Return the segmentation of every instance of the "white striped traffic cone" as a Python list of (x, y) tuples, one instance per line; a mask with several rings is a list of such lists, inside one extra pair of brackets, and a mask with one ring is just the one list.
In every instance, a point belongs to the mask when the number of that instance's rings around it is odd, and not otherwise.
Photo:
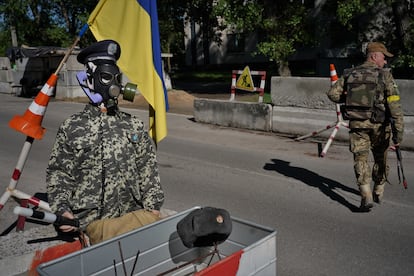
[(334, 64), (330, 64), (330, 75), (331, 83), (332, 87), (338, 80), (338, 77), (336, 72)]
[(42, 139), (45, 129), (41, 125), (49, 100), (52, 95), (57, 82), (58, 78), (56, 74), (52, 74), (47, 81), (33, 101), (23, 116), (16, 115), (9, 123), (9, 126), (14, 129), (25, 134), (26, 135), (35, 139)]

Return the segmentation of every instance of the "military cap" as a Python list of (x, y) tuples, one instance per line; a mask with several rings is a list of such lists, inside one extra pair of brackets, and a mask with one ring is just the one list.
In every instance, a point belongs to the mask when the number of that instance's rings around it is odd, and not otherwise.
[(77, 59), (79, 63), (85, 64), (91, 61), (93, 62), (98, 61), (111, 61), (115, 62), (119, 59), (121, 52), (120, 45), (116, 41), (112, 40), (102, 40), (91, 45), (84, 49), (78, 54)]
[(386, 48), (385, 45), (379, 42), (370, 42), (367, 46), (367, 53), (374, 52), (382, 52), (385, 56), (389, 57), (393, 57), (393, 53), (392, 55)]

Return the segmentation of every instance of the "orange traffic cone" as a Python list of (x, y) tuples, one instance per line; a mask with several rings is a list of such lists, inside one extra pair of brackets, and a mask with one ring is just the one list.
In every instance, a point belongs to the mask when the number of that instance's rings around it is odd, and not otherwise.
[(335, 68), (334, 64), (330, 64), (330, 73), (331, 85), (333, 85), (337, 82), (338, 78)]
[(16, 115), (9, 123), (10, 127), (22, 133), (35, 139), (41, 139), (46, 129), (41, 126), (41, 124), (50, 98), (56, 85), (58, 76), (56, 74), (52, 74), (49, 78), (23, 116)]

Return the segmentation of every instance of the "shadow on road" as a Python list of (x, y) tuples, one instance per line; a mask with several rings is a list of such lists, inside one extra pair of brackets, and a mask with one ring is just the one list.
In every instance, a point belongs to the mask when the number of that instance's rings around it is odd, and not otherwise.
[(309, 186), (318, 188), (321, 192), (333, 200), (343, 205), (349, 209), (353, 212), (360, 212), (359, 207), (354, 205), (349, 202), (342, 196), (334, 191), (336, 189), (340, 189), (344, 191), (358, 195), (360, 194), (358, 190), (348, 187), (340, 183), (328, 178), (324, 177), (309, 170), (303, 168), (291, 166), (289, 162), (283, 160), (277, 159), (272, 159), (272, 163), (266, 163), (263, 169), (271, 171), (275, 171), (288, 177), (291, 177), (301, 181)]

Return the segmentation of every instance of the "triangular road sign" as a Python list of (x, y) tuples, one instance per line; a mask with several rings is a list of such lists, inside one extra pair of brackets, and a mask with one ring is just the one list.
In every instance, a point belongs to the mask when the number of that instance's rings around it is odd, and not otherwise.
[(250, 71), (249, 67), (247, 66), (246, 66), (243, 71), (242, 73), (237, 80), (236, 84), (236, 88), (239, 89), (249, 91), (255, 91), (254, 85)]

